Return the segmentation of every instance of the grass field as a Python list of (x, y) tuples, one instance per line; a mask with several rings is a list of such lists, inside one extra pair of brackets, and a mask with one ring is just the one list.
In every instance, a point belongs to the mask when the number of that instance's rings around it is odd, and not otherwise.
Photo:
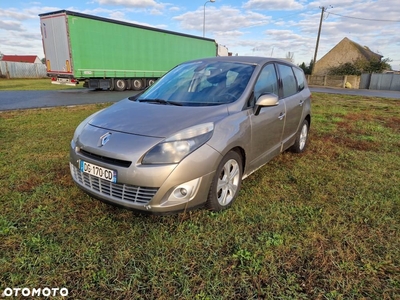
[(130, 211), (109, 206), (91, 198), (79, 190), (70, 179), (68, 161), (69, 142), (78, 123), (91, 113), (107, 105), (93, 105), (74, 107), (2, 112), (0, 116), (0, 239), (0, 293), (7, 288), (68, 288), (70, 299), (400, 299), (400, 100), (331, 95), (314, 93), (312, 102), (313, 116), (309, 147), (303, 155), (284, 153), (245, 180), (238, 199), (231, 209), (221, 213), (198, 210), (189, 213), (163, 217), (137, 215)]
[(51, 78), (33, 79), (12, 79), (0, 78), (0, 91), (19, 90), (53, 90), (77, 88), (83, 88), (81, 83), (76, 86), (68, 86), (51, 84)]

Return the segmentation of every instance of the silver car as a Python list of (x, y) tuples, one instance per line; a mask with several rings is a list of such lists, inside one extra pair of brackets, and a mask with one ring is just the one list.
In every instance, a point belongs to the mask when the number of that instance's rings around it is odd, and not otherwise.
[(178, 212), (200, 207), (218, 211), (229, 208), (237, 197), (241, 186), (241, 181), (276, 156), (289, 148), (298, 153), (305, 150), (311, 121), (310, 94), (303, 72), (300, 68), (286, 61), (262, 57), (241, 57), (235, 56), (210, 58), (186, 62), (175, 67), (145, 91), (135, 96), (120, 101), (90, 116), (78, 126), (71, 142), (70, 155), (70, 168), (73, 179), (82, 190), (94, 197), (108, 203), (139, 211), (158, 214)]

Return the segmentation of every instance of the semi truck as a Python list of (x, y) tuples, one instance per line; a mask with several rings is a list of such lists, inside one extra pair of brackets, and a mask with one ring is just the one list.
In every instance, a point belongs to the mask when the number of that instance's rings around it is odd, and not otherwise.
[(82, 82), (84, 87), (92, 89), (105, 89), (122, 91), (126, 89), (140, 90), (150, 85), (169, 70), (180, 63), (189, 60), (208, 57), (228, 55), (227, 48), (217, 44), (215, 40), (136, 24), (65, 10), (39, 14), (43, 47), (46, 61), (47, 73), (53, 84), (76, 85)]

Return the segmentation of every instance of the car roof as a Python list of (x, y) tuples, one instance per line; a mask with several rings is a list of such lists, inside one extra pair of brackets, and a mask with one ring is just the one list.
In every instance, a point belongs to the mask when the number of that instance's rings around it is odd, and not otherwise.
[(217, 57), (214, 57), (195, 60), (198, 61), (205, 61), (203, 62), (211, 61), (209, 62), (215, 61), (215, 62), (219, 61), (223, 62), (224, 61), (235, 62), (251, 64), (255, 64), (262, 65), (269, 62), (279, 62), (293, 66), (297, 67), (297, 66), (290, 62), (282, 59), (273, 58), (269, 57), (251, 56), (221, 56)]

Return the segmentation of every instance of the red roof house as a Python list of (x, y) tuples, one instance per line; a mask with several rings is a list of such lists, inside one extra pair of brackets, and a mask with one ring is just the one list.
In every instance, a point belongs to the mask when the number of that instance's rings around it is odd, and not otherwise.
[(4, 54), (1, 60), (4, 61), (13, 62), (17, 62), (34, 63), (42, 63), (38, 56), (34, 55), (6, 55)]

